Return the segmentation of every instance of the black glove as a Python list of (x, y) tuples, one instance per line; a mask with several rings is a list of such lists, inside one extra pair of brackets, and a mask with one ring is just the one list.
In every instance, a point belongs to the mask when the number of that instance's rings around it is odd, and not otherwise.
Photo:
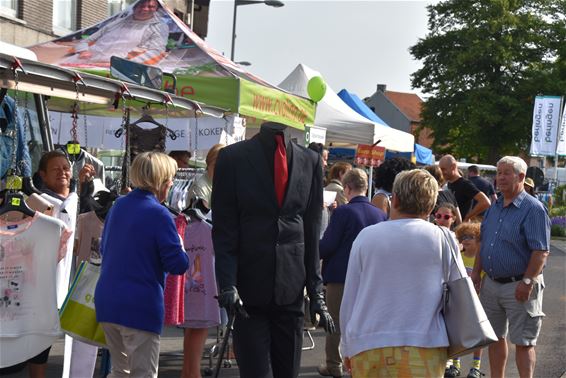
[[(322, 293), (318, 293), (314, 295), (310, 302), (310, 312), (311, 320), (314, 326), (320, 326), (324, 328), (326, 332), (330, 334), (335, 333), (336, 330), (334, 322), (328, 311), (324, 298)], [(320, 316), (319, 317), (318, 321), (316, 315)]]
[(224, 307), (227, 310), (238, 310), (243, 307), (243, 303), (235, 286), (229, 286), (222, 289), (218, 296), (218, 300), (220, 307)]

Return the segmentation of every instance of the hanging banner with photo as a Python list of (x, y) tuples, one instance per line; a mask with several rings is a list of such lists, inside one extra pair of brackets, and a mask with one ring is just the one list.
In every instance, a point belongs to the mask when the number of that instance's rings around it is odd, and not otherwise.
[[(165, 4), (163, 0), (139, 0), (127, 2), (132, 4), (122, 11), (96, 24), (50, 41), (40, 43), (29, 48), (37, 55), (39, 61), (103, 76), (108, 76), (112, 56), (133, 62), (155, 67), (176, 76), (175, 94), (196, 101), (223, 109), (227, 112), (260, 119), (279, 122), (300, 130), (304, 130), (304, 124), (313, 124), (316, 105), (310, 99), (291, 94), (269, 83), (228, 59), (220, 52), (211, 47), (178, 18)], [(163, 82), (164, 89), (172, 89), (173, 83), (170, 78)]]
[(533, 114), (531, 149), (530, 154), (534, 156), (555, 156), (557, 149), (558, 127), (560, 118), (561, 96), (536, 96)]
[(565, 106), (562, 114), (558, 136), (558, 141), (556, 154), (562, 156), (566, 156), (566, 106)]

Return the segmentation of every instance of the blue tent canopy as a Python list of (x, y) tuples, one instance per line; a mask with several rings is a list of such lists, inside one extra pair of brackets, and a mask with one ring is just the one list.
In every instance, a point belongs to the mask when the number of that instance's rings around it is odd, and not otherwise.
[(408, 152), (401, 152), (386, 150), (385, 157), (386, 161), (387, 159), (398, 158), (403, 158), (407, 160), (412, 161), (412, 153)]
[(435, 158), (432, 150), (421, 145), (417, 144), (415, 144), (415, 148), (414, 152), (417, 163), (429, 165), (434, 164), (435, 160)]
[(366, 118), (371, 120), (379, 124), (384, 125), (389, 127), (389, 125), (374, 113), (356, 94), (348, 92), (346, 89), (342, 89), (337, 95), (349, 106), (355, 111)]
[[(359, 114), (372, 121), (390, 127), (369, 108), (356, 94), (348, 92), (346, 89), (342, 89), (337, 95), (350, 107)], [(430, 164), (434, 164), (434, 157), (432, 150), (418, 144), (414, 144), (414, 155), (417, 163), (426, 165)], [(403, 153), (390, 151), (386, 151), (386, 158), (401, 157), (411, 160), (412, 154), (408, 152)]]
[[(414, 144), (414, 150), (413, 155), (414, 153), (415, 160), (418, 164), (427, 165), (431, 165), (435, 163), (435, 158), (431, 150), (419, 144)], [(399, 152), (387, 150), (386, 153), (385, 158), (388, 159), (397, 157), (404, 158), (408, 160), (412, 160), (412, 154), (407, 152)]]

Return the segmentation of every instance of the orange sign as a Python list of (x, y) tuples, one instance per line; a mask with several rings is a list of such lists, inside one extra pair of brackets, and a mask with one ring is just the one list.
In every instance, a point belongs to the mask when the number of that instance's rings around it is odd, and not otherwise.
[(373, 167), (378, 166), (382, 163), (385, 158), (385, 148), (380, 146), (364, 145), (358, 145), (356, 152), (355, 158), (356, 164), (361, 165)]

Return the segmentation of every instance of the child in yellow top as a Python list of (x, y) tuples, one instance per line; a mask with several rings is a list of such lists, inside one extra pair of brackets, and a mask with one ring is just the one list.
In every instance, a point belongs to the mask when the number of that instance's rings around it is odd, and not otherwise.
[[(476, 258), (479, 254), (480, 248), (480, 223), (471, 223), (467, 222), (459, 225), (455, 230), (456, 236), (461, 245), (461, 253), (464, 264), (469, 275), (471, 274), (474, 264)], [(479, 378), (483, 375), (480, 370), (482, 349), (478, 349), (474, 351), (473, 358), (473, 363), (467, 378)], [(459, 359), (453, 359), (445, 371), (445, 377), (455, 377), (460, 375), (460, 363)], [(482, 272), (482, 278), (485, 272)]]

